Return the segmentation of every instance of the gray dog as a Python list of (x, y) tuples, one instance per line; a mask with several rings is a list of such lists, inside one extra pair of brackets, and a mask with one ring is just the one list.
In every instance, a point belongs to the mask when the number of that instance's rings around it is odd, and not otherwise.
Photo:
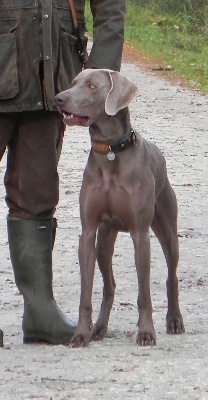
[[(77, 76), (72, 83), (71, 88), (57, 95), (56, 99), (57, 105), (64, 118), (64, 122), (68, 125), (74, 125), (89, 126), (92, 147), (84, 173), (80, 196), (80, 213), (82, 229), (79, 246), (79, 257), (81, 273), (81, 293), (78, 325), (70, 345), (75, 347), (88, 345), (91, 339), (102, 340), (107, 331), (109, 317), (114, 298), (115, 284), (112, 268), (112, 260), (115, 241), (119, 231), (129, 232), (133, 241), (135, 252), (135, 261), (138, 279), (139, 294), (137, 303), (139, 312), (137, 341), (138, 345), (156, 345), (156, 338), (152, 315), (152, 307), (150, 291), (150, 239), (149, 232), (150, 226), (158, 239), (164, 252), (168, 268), (167, 290), (168, 308), (166, 319), (167, 333), (179, 334), (185, 331), (178, 300), (178, 282), (176, 274), (179, 255), (177, 228), (177, 203), (175, 195), (167, 177), (166, 165), (164, 157), (155, 145), (145, 140), (131, 128), (128, 105), (138, 90), (135, 84), (118, 72), (102, 69), (86, 69)], [(104, 284), (102, 305), (96, 324), (92, 329), (92, 296), (93, 280), (96, 257), (102, 275)], [(97, 233), (97, 244), (95, 248), (96, 235)]]

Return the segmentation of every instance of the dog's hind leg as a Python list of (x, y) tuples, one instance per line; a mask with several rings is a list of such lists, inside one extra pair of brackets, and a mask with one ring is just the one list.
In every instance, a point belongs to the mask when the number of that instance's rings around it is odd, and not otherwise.
[(116, 286), (113, 274), (112, 265), (112, 259), (114, 250), (114, 246), (118, 232), (110, 227), (103, 223), (99, 227), (97, 237), (97, 241), (96, 252), (98, 265), (103, 278), (104, 287), (103, 288), (103, 297), (101, 307), (98, 318), (93, 330), (92, 337), (93, 340), (102, 340), (105, 335), (107, 331), (110, 312), (113, 304), (115, 288)]
[(168, 180), (167, 180), (164, 188), (156, 202), (155, 212), (151, 227), (158, 239), (161, 245), (166, 259), (168, 270), (168, 276), (166, 284), (167, 286), (168, 308), (166, 319), (166, 323), (167, 333), (174, 334), (179, 334), (184, 332), (185, 330), (182, 317), (179, 306), (178, 293), (178, 281), (176, 273), (179, 259), (179, 249), (177, 227), (177, 203), (175, 194)]

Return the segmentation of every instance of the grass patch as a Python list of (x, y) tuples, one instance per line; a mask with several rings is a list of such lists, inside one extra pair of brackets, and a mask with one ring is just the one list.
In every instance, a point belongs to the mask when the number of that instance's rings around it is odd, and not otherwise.
[(194, 27), (191, 21), (186, 15), (176, 16), (166, 14), (158, 14), (153, 9), (140, 6), (128, 1), (125, 40), (136, 49), (142, 50), (149, 57), (159, 62), (165, 62), (172, 66), (176, 74), (187, 81), (190, 86), (197, 88), (203, 92), (208, 92), (208, 27)]
[[(141, 6), (135, 1), (127, 0), (127, 11), (125, 33), (125, 41), (134, 48), (142, 51), (151, 59), (160, 63), (166, 63), (171, 66), (176, 74), (187, 82), (190, 87), (201, 90), (201, 92), (208, 93), (208, 9), (207, 11), (207, 18), (204, 18), (205, 23), (203, 25), (194, 24), (193, 20), (186, 14), (174, 15), (164, 12), (157, 12), (151, 5), (147, 6)], [(86, 11), (87, 19), (87, 26), (89, 29), (89, 34), (92, 35), (92, 19), (88, 2)]]

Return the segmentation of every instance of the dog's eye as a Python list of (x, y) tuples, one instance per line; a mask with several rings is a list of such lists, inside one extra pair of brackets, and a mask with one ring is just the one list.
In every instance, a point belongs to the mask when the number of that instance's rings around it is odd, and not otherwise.
[(92, 89), (96, 88), (95, 87), (95, 85), (91, 84), (89, 84), (89, 88)]

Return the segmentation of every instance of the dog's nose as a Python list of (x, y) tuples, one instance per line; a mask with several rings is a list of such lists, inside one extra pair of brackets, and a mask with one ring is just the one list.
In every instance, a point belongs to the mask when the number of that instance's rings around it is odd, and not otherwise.
[(55, 96), (55, 101), (57, 105), (62, 105), (64, 104), (66, 100), (66, 96), (62, 93), (60, 93)]

